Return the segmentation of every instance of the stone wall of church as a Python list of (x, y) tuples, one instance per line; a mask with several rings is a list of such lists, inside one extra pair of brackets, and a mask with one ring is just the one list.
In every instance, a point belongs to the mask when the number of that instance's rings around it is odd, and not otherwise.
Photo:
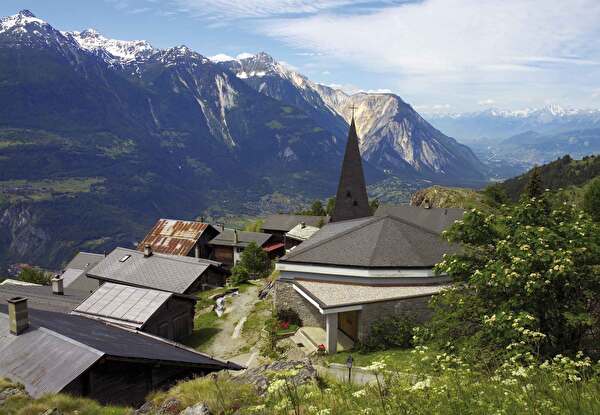
[(359, 314), (359, 321), (358, 336), (361, 341), (367, 338), (369, 334), (371, 325), (376, 321), (386, 317), (397, 316), (411, 316), (419, 323), (426, 321), (432, 317), (432, 311), (428, 306), (431, 296), (421, 297), (383, 302), (365, 304)]
[(325, 320), (323, 315), (321, 315), (317, 308), (308, 301), (294, 289), (292, 284), (293, 283), (279, 280), (275, 282), (274, 289), (274, 303), (277, 310), (288, 309), (296, 310), (304, 326), (308, 326), (325, 327)]

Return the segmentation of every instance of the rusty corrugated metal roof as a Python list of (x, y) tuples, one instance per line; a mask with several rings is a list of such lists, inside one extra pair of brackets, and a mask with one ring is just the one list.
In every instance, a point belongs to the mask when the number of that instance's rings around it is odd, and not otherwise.
[(150, 244), (154, 252), (172, 255), (179, 255), (184, 256), (188, 255), (202, 234), (210, 225), (201, 222), (166, 219), (159, 219), (152, 229), (140, 243), (138, 246), (138, 251), (143, 251), (145, 245)]

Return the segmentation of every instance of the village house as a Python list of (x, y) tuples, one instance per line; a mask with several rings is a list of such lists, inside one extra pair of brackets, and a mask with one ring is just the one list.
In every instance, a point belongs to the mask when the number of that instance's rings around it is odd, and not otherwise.
[(284, 246), (282, 242), (274, 242), (272, 235), (266, 233), (242, 231), (235, 229), (224, 228), (218, 235), (209, 242), (212, 249), (212, 254), (211, 259), (221, 262), (230, 267), (234, 266), (240, 260), (242, 252), (249, 244), (253, 242), (267, 252), (272, 260), (273, 259), (284, 254)]
[(29, 308), (60, 313), (69, 313), (83, 301), (89, 295), (88, 291), (75, 290), (71, 288), (65, 288), (61, 280), (54, 278), (52, 286), (44, 286), (36, 284), (27, 283), (25, 284), (19, 281), (8, 280), (0, 285), (0, 304), (5, 304), (9, 299), (17, 297), (24, 297), (28, 298)]
[(313, 226), (308, 225), (304, 222), (301, 222), (284, 235), (284, 243), (286, 251), (291, 249), (308, 239), (317, 232), (320, 228)]
[(70, 314), (28, 308), (28, 299), (24, 297), (13, 297), (0, 305), (0, 376), (22, 384), (30, 395), (37, 398), (47, 394), (64, 393), (91, 398), (105, 404), (136, 406), (142, 403), (150, 392), (168, 388), (178, 381), (224, 369), (239, 370), (242, 366), (212, 358), (181, 345), (147, 334), (109, 324), (103, 321)]
[(159, 219), (150, 231), (138, 245), (138, 250), (143, 252), (147, 244), (152, 248), (153, 252), (170, 255), (188, 256), (198, 258), (210, 258), (211, 252), (209, 241), (219, 234), (219, 230), (209, 224), (202, 222), (167, 219)]
[(296, 214), (274, 214), (266, 217), (261, 227), (261, 231), (273, 235), (273, 241), (281, 242), (283, 243), (285, 239), (285, 235), (298, 225), (302, 223), (311, 227), (321, 227), (329, 221), (329, 217), (325, 216), (295, 215)]
[(97, 280), (93, 279), (87, 277), (86, 272), (106, 257), (102, 254), (83, 252), (79, 252), (66, 266), (61, 275), (63, 280), (64, 289), (69, 289), (88, 292), (91, 292), (98, 288), (99, 284)]
[(179, 294), (188, 294), (225, 285), (226, 278), (228, 274), (227, 270), (223, 268), (222, 263), (206, 259), (154, 253), (151, 246), (146, 246), (144, 252), (123, 248), (116, 248), (105, 258), (87, 272), (87, 276), (98, 280), (102, 283), (109, 282), (137, 287), (147, 288)]
[(368, 338), (372, 323), (386, 317), (405, 315), (422, 321), (430, 317), (428, 302), (431, 296), (444, 288), (448, 282), (448, 277), (436, 275), (433, 268), (445, 253), (454, 252), (456, 248), (440, 238), (440, 228), (451, 223), (451, 215), (441, 209), (423, 214), (420, 208), (400, 209), (402, 214), (396, 217), (393, 210), (382, 209), (376, 216), (371, 217), (354, 121), (352, 120), (337, 193), (335, 208), (330, 222), (279, 260), (276, 267), (281, 274), (275, 285), (275, 305), (278, 310), (291, 309), (297, 312), (304, 325), (293, 338), (296, 342), (314, 350), (317, 344), (324, 344), (329, 353), (334, 353), (339, 349), (351, 348), (354, 343)]
[(134, 287), (106, 282), (80, 304), (75, 307), (72, 314), (104, 321), (127, 328), (141, 331), (171, 340), (180, 341), (191, 335), (193, 330), (196, 298), (147, 288)]

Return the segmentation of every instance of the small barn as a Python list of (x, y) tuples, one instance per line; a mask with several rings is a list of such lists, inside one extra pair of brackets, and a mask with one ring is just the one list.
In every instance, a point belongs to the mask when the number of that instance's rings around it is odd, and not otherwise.
[(233, 363), (221, 361), (187, 348), (182, 345), (164, 340), (157, 337), (115, 326), (102, 321), (75, 315), (28, 309), (26, 297), (17, 297), (10, 300), (8, 304), (0, 304), (0, 376), (23, 384), (30, 395), (36, 398), (46, 394), (64, 393), (91, 398), (105, 404), (137, 406), (144, 402), (146, 396), (153, 391), (167, 388), (181, 380), (225, 369), (238, 370), (243, 368)]
[(209, 224), (203, 222), (168, 219), (159, 219), (150, 231), (138, 245), (138, 250), (142, 252), (147, 245), (151, 246), (152, 250), (157, 253), (171, 255), (186, 256), (200, 258), (210, 258), (210, 250), (209, 241), (219, 234), (218, 230)]
[(137, 287), (149, 288), (179, 294), (189, 294), (199, 291), (224, 285), (228, 272), (220, 262), (212, 261), (207, 259), (154, 253), (151, 247), (147, 247), (145, 252), (123, 248), (116, 248), (105, 258), (87, 272), (88, 277), (96, 279), (102, 283), (109, 282)]
[(74, 309), (72, 314), (105, 321), (110, 323), (156, 335), (166, 339), (180, 341), (192, 334), (193, 329), (196, 298), (191, 296), (185, 296), (147, 288), (134, 287), (111, 283), (105, 283)]
[(212, 258), (230, 267), (236, 264), (239, 260), (243, 251), (249, 244), (253, 242), (266, 251), (271, 258), (283, 255), (284, 247), (283, 243), (273, 242), (272, 235), (260, 232), (249, 232), (226, 228), (221, 231), (219, 235), (210, 241), (213, 251)]
[(289, 232), (299, 224), (303, 223), (308, 226), (315, 227), (320, 227), (329, 222), (329, 217), (325, 216), (295, 215), (296, 214), (274, 214), (266, 217), (261, 227), (261, 231), (273, 235), (273, 241), (284, 243), (285, 234)]

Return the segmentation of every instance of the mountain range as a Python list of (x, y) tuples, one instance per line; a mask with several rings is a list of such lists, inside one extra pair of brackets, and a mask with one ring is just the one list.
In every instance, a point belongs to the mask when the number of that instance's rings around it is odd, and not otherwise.
[(454, 184), (483, 184), (486, 170), (470, 149), (435, 129), (398, 96), (387, 94), (349, 94), (314, 83), (262, 53), (239, 61), (215, 62), (184, 46), (158, 50), (145, 41), (121, 41), (107, 38), (93, 30), (64, 33), (26, 10), (0, 20), (0, 221), (0, 266), (15, 262), (29, 262), (56, 268), (78, 249), (99, 251), (133, 243), (158, 216), (190, 218), (199, 216), (248, 215), (293, 208), (313, 198), (324, 198), (334, 193), (351, 113), (355, 111), (367, 177), (371, 183), (412, 183), (423, 180)]

